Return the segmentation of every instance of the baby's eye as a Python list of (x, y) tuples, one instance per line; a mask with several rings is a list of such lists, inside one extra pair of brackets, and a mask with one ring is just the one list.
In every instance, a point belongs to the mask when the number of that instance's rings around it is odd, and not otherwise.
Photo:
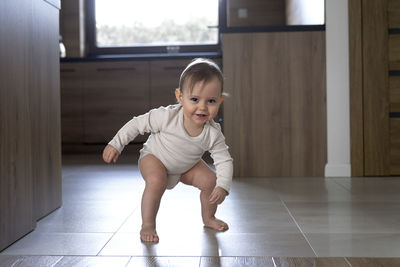
[(198, 98), (197, 98), (194, 97), (189, 99), (193, 102), (198, 102)]
[(217, 103), (216, 102), (216, 100), (212, 99), (211, 99), (207, 101), (211, 104)]

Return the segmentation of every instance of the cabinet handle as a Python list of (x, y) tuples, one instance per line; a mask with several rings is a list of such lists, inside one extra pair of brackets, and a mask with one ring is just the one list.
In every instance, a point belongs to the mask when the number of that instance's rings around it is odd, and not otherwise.
[(123, 68), (125, 67), (121, 67), (117, 68), (97, 68), (96, 70), (99, 72), (103, 72), (120, 71), (134, 71), (137, 69), (134, 67), (129, 67)]
[(165, 69), (163, 70), (178, 70), (182, 71), (186, 68), (185, 67), (179, 66), (168, 66), (163, 68)]
[(61, 69), (60, 72), (76, 72), (76, 70), (74, 69)]

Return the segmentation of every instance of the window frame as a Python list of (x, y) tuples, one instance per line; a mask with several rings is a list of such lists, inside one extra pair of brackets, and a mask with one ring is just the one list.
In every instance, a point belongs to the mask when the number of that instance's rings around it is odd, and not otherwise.
[[(88, 49), (88, 55), (91, 56), (113, 54), (154, 54), (158, 53), (163, 54), (168, 53), (166, 48), (170, 45), (160, 46), (126, 46), (120, 47), (116, 46), (104, 47), (98, 47), (96, 44), (95, 12), (95, 0), (86, 0), (85, 5), (86, 41)], [(179, 53), (190, 53), (213, 52), (221, 52), (221, 29), (226, 28), (226, 14), (224, 10), (226, 0), (218, 0), (218, 40), (217, 44), (180, 45)]]

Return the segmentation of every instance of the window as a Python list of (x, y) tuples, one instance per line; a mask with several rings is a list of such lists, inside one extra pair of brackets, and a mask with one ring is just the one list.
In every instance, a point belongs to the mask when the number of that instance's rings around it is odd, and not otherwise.
[(90, 0), (87, 11), (89, 16), (88, 25), (90, 49), (91, 54), (108, 53), (148, 53), (217, 51), (219, 47), (219, 32), (218, 28), (219, 22), (219, 0), (136, 0)]

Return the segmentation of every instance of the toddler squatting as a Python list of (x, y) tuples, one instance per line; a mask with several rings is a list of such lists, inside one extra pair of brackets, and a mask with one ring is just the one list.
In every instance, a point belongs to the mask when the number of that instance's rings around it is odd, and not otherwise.
[[(233, 161), (231, 157), (219, 124), (213, 121), (223, 100), (223, 76), (219, 67), (212, 60), (199, 58), (192, 61), (181, 74), (179, 88), (175, 90), (175, 95), (179, 104), (172, 105), (151, 110), (146, 114), (135, 117), (123, 126), (105, 148), (103, 152), (103, 158), (106, 163), (116, 162), (124, 147), (140, 134), (151, 133), (148, 139), (140, 151), (139, 168), (145, 184), (141, 205), (142, 223), (140, 234), (141, 240), (145, 242), (158, 242), (159, 238), (156, 231), (156, 217), (162, 196), (166, 189), (172, 189), (177, 183), (182, 182), (200, 189), (201, 213), (204, 226), (220, 231), (226, 231), (229, 225), (215, 217), (217, 206), (223, 202), (229, 193), (233, 171)], [(201, 159), (205, 151), (209, 151), (214, 162), (216, 173)]]

